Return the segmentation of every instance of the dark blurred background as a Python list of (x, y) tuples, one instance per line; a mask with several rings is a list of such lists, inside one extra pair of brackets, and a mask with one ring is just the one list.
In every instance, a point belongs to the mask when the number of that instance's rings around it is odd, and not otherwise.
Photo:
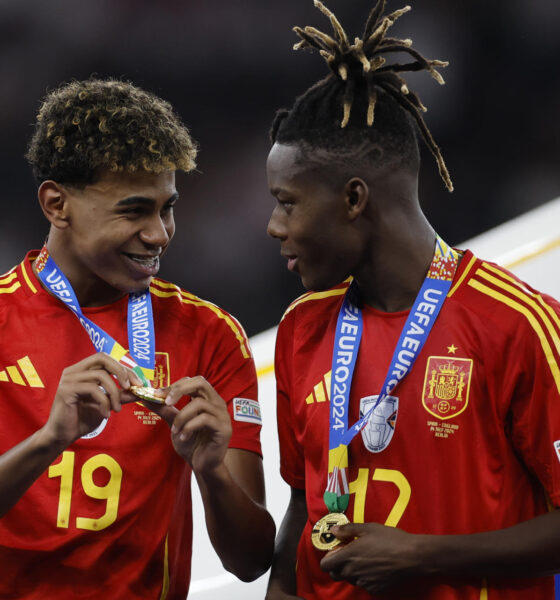
[[(306, 0), (0, 0), (0, 121), (4, 211), (0, 226), (0, 274), (21, 260), (28, 248), (40, 248), (48, 228), (37, 204), (35, 187), (23, 156), (38, 105), (46, 90), (72, 78), (86, 78), (93, 74), (126, 78), (172, 102), (200, 144), (199, 172), (177, 179), (182, 201), (176, 210), (177, 233), (160, 275), (234, 313), (251, 335), (276, 324), (289, 302), (303, 291), (297, 277), (287, 271), (276, 242), (266, 237), (266, 224), (274, 203), (267, 190), (264, 166), (269, 145), (268, 129), (276, 108), (290, 106), (294, 96), (327, 72), (319, 55), (292, 51), (294, 25), (314, 25), (327, 32), (330, 23)], [(560, 2), (556, 0), (417, 0), (391, 31), (397, 36), (413, 38), (415, 47), (426, 57), (450, 60), (450, 66), (442, 71), (447, 83), (441, 88), (425, 73), (409, 76), (410, 88), (418, 93), (429, 110), (425, 118), (444, 155), (457, 191), (447, 193), (430, 153), (424, 148), (420, 196), (427, 216), (447, 242), (457, 243), (560, 195)], [(360, 34), (372, 0), (327, 0), (327, 5), (337, 14), (351, 37)], [(389, 10), (400, 8), (405, 3), (389, 0)]]

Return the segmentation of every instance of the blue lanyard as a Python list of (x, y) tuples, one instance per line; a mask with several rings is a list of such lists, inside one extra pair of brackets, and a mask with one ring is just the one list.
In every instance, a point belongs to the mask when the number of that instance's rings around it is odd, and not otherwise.
[(36, 273), (49, 292), (63, 302), (76, 316), (88, 334), (95, 349), (99, 352), (104, 352), (133, 369), (143, 381), (144, 385), (148, 385), (148, 379), (153, 379), (155, 364), (155, 335), (151, 299), (149, 289), (142, 292), (129, 294), (128, 305), (128, 338), (129, 348), (128, 352), (113, 338), (100, 327), (83, 314), (75, 293), (69, 281), (48, 252), (45, 245), (36, 261)]
[(363, 327), (362, 310), (350, 300), (355, 294), (355, 281), (351, 284), (344, 298), (338, 317), (333, 351), (331, 377), (329, 444), (329, 474), (324, 499), (331, 512), (342, 511), (347, 507), (349, 494), (346, 473), (348, 466), (348, 446), (352, 440), (365, 426), (374, 410), (395, 388), (409, 372), (427, 339), (448, 294), (458, 263), (458, 253), (437, 236), (434, 256), (426, 277), (410, 311), (394, 351), (390, 365), (376, 402), (352, 427), (348, 428), (348, 417), (351, 384), (360, 344)]

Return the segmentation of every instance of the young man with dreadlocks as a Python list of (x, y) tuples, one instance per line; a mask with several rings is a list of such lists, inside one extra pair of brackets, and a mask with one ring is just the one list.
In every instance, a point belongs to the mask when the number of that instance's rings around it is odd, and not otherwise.
[(49, 93), (41, 107), (28, 154), (37, 181), (39, 202), (51, 228), (42, 251), (32, 251), (0, 281), (0, 598), (37, 599), (57, 598), (166, 599), (184, 600), (189, 588), (192, 529), (190, 482), (193, 471), (200, 489), (210, 538), (225, 567), (243, 580), (252, 580), (268, 568), (273, 551), (274, 523), (265, 508), (256, 375), (246, 336), (236, 320), (218, 307), (156, 277), (160, 261), (175, 231), (173, 207), (178, 200), (174, 171), (191, 171), (195, 167), (196, 146), (185, 126), (167, 103), (127, 82), (93, 79), (69, 83)]
[[(560, 511), (551, 509), (560, 505), (560, 304), (523, 283), (505, 269), (450, 247), (434, 232), (417, 202), (419, 158), (415, 125), (436, 158), (445, 185), (453, 189), (444, 161), (421, 116), (422, 104), (400, 76), (401, 71), (426, 70), (442, 83), (437, 67), (446, 64), (426, 59), (411, 48), (411, 41), (389, 38), (386, 31), (408, 7), (383, 17), (385, 0), (379, 0), (368, 18), (363, 37), (351, 43), (332, 12), (315, 0), (334, 27), (334, 37), (310, 27), (294, 29), (301, 39), (297, 46), (319, 50), (333, 72), (297, 99), (292, 109), (279, 112), (272, 128), (273, 145), (267, 163), (269, 186), (277, 201), (268, 226), (269, 234), (281, 242), (281, 253), (309, 291), (288, 308), (279, 327), (276, 352), (281, 473), (291, 487), (291, 499), (278, 536), (267, 598), (273, 600), (298, 597), (308, 599), (410, 598), (436, 600), (514, 600), (553, 598), (553, 573), (560, 569)], [(398, 52), (412, 56), (412, 62), (393, 65), (390, 56)]]

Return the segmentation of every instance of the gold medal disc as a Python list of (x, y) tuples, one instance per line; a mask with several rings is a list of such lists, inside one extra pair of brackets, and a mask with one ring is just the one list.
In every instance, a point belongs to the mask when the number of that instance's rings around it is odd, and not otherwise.
[(165, 398), (160, 396), (156, 395), (160, 390), (151, 387), (135, 386), (130, 386), (129, 390), (138, 397), (143, 400), (160, 404), (165, 404)]
[(329, 513), (321, 518), (314, 526), (311, 533), (311, 539), (314, 546), (319, 550), (326, 551), (331, 550), (340, 544), (341, 542), (335, 535), (330, 532), (331, 528), (336, 525), (342, 525), (351, 523), (344, 513)]

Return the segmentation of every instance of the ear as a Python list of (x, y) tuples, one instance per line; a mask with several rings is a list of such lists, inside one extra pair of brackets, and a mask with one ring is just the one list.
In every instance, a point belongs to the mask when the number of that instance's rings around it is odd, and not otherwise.
[(38, 197), (41, 208), (45, 216), (54, 227), (61, 229), (68, 227), (69, 221), (68, 211), (67, 192), (61, 185), (51, 180), (47, 180), (42, 182), (38, 190)]
[(355, 219), (363, 213), (369, 201), (369, 188), (367, 184), (362, 178), (354, 177), (345, 183), (345, 201), (348, 214), (350, 219)]

